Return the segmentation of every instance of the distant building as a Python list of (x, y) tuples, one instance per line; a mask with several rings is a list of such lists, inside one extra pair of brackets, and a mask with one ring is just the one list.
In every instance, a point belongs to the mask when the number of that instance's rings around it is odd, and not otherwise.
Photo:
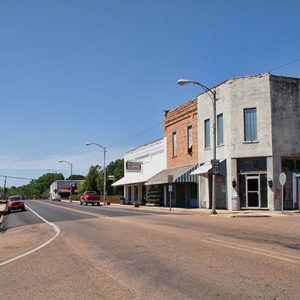
[(65, 199), (69, 198), (71, 190), (71, 184), (76, 186), (75, 187), (74, 192), (77, 192), (77, 185), (85, 180), (56, 180), (58, 181), (54, 181), (50, 186), (50, 199), (52, 200), (56, 200)]
[[(233, 201), (238, 196), (240, 200), (240, 208), (245, 209), (258, 209), (281, 210), (281, 186), (279, 180), (280, 173), (285, 172), (287, 179), (284, 189), (284, 209), (290, 209), (299, 207), (299, 199), (296, 174), (300, 172), (300, 79), (265, 74), (252, 76), (230, 79), (211, 89), (216, 91), (217, 97), (217, 157), (220, 161), (220, 173), (217, 177), (217, 185), (216, 202), (217, 208), (223, 208), (231, 210)], [(213, 138), (212, 134), (213, 112), (212, 100), (206, 92), (198, 96), (198, 146), (199, 168), (191, 174), (198, 174), (200, 181), (200, 207), (211, 208), (211, 167), (210, 162), (213, 157)]]

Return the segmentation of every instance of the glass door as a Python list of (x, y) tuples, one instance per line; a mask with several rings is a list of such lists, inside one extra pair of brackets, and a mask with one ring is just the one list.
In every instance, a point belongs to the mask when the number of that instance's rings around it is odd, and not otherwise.
[(260, 206), (260, 185), (259, 176), (247, 176), (247, 194), (246, 192), (247, 200), (247, 207), (250, 208), (259, 208)]

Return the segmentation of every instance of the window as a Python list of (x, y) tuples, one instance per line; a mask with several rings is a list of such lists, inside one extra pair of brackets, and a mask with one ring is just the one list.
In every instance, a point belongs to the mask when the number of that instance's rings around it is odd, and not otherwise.
[(217, 143), (218, 145), (222, 145), (224, 144), (223, 131), (223, 114), (219, 114), (217, 117)]
[(257, 140), (257, 123), (256, 112), (256, 108), (250, 108), (248, 109), (244, 109), (244, 141), (248, 141), (252, 142)]
[(173, 157), (176, 157), (176, 132), (173, 132), (172, 135), (172, 153)]
[(187, 132), (188, 146), (188, 153), (192, 153), (192, 126), (188, 126), (187, 128)]
[(204, 127), (205, 131), (205, 148), (209, 148), (210, 146), (210, 119), (208, 119), (203, 122), (205, 123), (204, 125), (205, 129)]

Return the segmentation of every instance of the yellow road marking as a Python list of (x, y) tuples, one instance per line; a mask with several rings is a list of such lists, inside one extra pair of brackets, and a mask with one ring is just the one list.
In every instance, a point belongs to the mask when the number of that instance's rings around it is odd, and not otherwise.
[(106, 215), (99, 213), (88, 212), (80, 210), (75, 208), (71, 208), (63, 206), (59, 206), (51, 203), (45, 202), (39, 200), (35, 200), (37, 201), (44, 204), (58, 208), (60, 208), (71, 211), (88, 215), (93, 216), (100, 218), (107, 219), (111, 221), (113, 221), (112, 220), (121, 222), (128, 223), (131, 221), (127, 220), (117, 217), (106, 216)]

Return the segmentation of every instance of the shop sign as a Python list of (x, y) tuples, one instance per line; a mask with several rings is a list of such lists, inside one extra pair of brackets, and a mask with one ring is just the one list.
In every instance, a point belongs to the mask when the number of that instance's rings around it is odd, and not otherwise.
[(141, 162), (137, 162), (127, 161), (126, 164), (126, 171), (134, 171), (138, 172), (141, 171), (141, 167), (142, 163)]

